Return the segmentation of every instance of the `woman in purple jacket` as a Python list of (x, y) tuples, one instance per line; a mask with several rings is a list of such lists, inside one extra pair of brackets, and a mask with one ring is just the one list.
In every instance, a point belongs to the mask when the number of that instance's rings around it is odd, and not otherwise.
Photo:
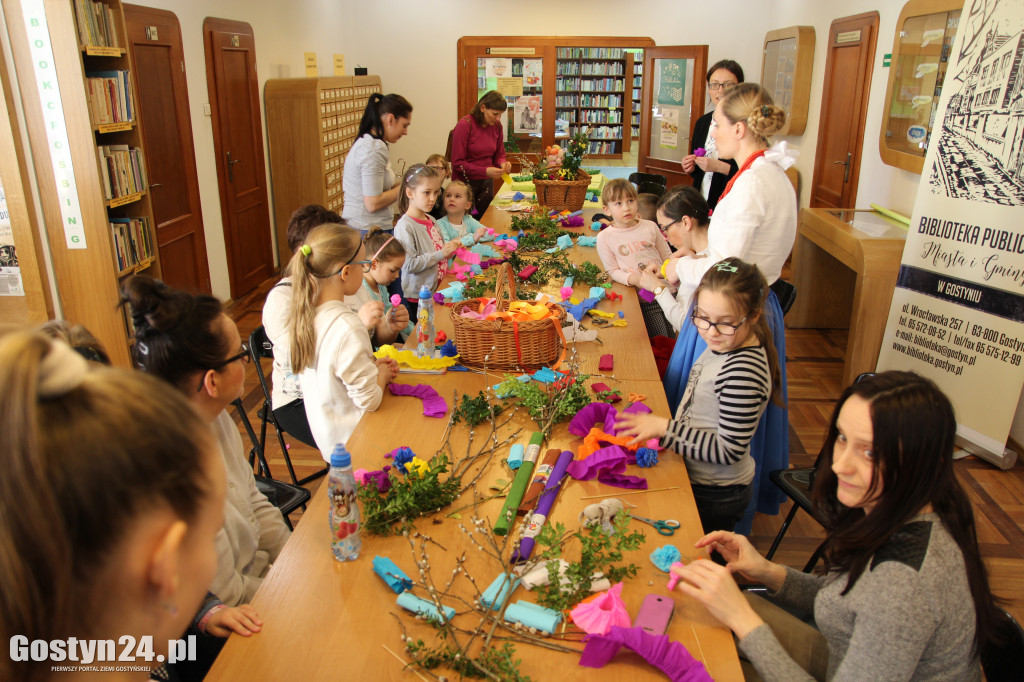
[(500, 122), (501, 115), (508, 107), (506, 100), (498, 91), (487, 91), (474, 107), (470, 114), (460, 119), (453, 131), (451, 157), (452, 179), (465, 181), (471, 188), (475, 197), (474, 210), (478, 219), (482, 217), (493, 197), (494, 180), (511, 170), (511, 164), (505, 160), (503, 128)]

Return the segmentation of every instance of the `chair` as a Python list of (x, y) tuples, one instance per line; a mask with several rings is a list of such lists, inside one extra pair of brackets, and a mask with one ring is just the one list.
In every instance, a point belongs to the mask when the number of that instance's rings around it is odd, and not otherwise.
[(651, 182), (642, 182), (637, 184), (637, 193), (648, 193), (653, 194), (659, 197), (663, 196), (666, 190), (665, 185)]
[[(811, 502), (811, 494), (815, 477), (823, 455), (824, 449), (817, 457), (812, 467), (769, 471), (769, 479), (793, 501), (793, 505), (765, 556), (768, 560), (772, 559), (797, 512), (802, 509), (822, 525), (824, 525), (823, 519), (816, 514)], [(803, 570), (808, 573), (821, 558), (824, 548), (823, 542), (812, 555)], [(875, 374), (870, 372), (859, 375), (855, 380), (854, 384)], [(795, 299), (795, 287), (791, 298)], [(782, 279), (776, 281), (786, 283)], [(788, 308), (783, 306), (784, 311)]]
[(991, 647), (984, 654), (981, 660), (986, 679), (990, 682), (1001, 682), (1021, 679), (1020, 668), (1021, 661), (1024, 661), (1024, 630), (1018, 622), (1005, 610), (1001, 610), (1007, 620), (1008, 632), (1008, 638), (1000, 645)]
[[(275, 506), (279, 508), (287, 526), (291, 529), (292, 525), (288, 515), (300, 507), (304, 509), (311, 496), (310, 491), (297, 485), (290, 484), (261, 476), (256, 476), (256, 486), (268, 499)], [(258, 441), (241, 399), (236, 399), (233, 403), (245, 428), (253, 447), (252, 449), (259, 461), (261, 469), (265, 472), (270, 472), (263, 450)]]
[[(293, 484), (301, 486), (326, 474), (328, 467), (302, 479), (297, 478), (289, 455), (289, 451), (283, 436), (285, 432), (274, 416), (271, 406), (271, 390), (262, 367), (262, 359), (268, 359), (273, 360), (273, 343), (268, 339), (264, 326), (259, 326), (249, 335), (249, 346), (257, 376), (263, 392), (264, 399), (263, 404), (257, 413), (261, 420), (259, 442), (260, 449), (265, 451), (266, 435), (268, 422), (272, 424), (275, 429), (283, 456)], [(296, 437), (299, 441), (316, 449), (316, 443)], [(269, 468), (262, 472), (270, 477)]]
[(639, 184), (648, 183), (659, 185), (663, 187), (667, 186), (667, 176), (660, 174), (637, 172), (635, 172), (629, 175), (628, 180), (638, 186), (638, 191), (642, 192), (646, 190), (639, 189)]
[(796, 299), (797, 293), (795, 286), (789, 282), (781, 279), (778, 279), (769, 286), (776, 295), (778, 299), (784, 315), (788, 313)]

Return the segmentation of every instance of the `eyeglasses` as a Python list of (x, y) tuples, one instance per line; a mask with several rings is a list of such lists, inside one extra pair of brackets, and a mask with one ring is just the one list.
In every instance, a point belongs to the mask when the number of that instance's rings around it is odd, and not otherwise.
[(353, 256), (347, 261), (336, 271), (330, 274), (329, 277), (332, 277), (341, 274), (345, 267), (349, 265), (361, 265), (364, 273), (369, 272), (372, 261), (368, 260), (354, 261), (359, 252), (363, 247), (363, 241), (361, 240), (359, 245), (353, 254)]
[(706, 331), (714, 327), (718, 333), (724, 336), (733, 336), (739, 328), (747, 321), (748, 317), (744, 317), (741, 321), (735, 324), (723, 323), (716, 323), (706, 318), (699, 316), (695, 313), (691, 313), (691, 320), (698, 330)]
[[(236, 361), (241, 360), (246, 364), (251, 363), (251, 355), (249, 347), (246, 343), (242, 343), (239, 352), (220, 363), (208, 369), (207, 371), (217, 371), (226, 366)], [(204, 371), (197, 388), (197, 392), (202, 391), (205, 380), (206, 373)]]
[(673, 226), (681, 221), (681, 219), (677, 219), (665, 225), (658, 224), (659, 228), (664, 232), (666, 232)]
[(708, 81), (708, 89), (714, 91), (720, 90), (721, 89), (728, 90), (739, 84), (735, 82), (720, 82)]

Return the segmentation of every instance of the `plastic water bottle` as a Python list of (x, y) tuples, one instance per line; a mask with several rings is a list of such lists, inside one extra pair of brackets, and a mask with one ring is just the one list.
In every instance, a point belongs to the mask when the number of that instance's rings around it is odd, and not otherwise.
[(331, 456), (331, 466), (328, 477), (329, 521), (331, 532), (331, 543), (335, 559), (339, 561), (351, 561), (357, 559), (361, 548), (360, 527), (360, 512), (357, 502), (357, 489), (351, 466), (351, 458), (344, 445), (338, 443)]
[(433, 357), (435, 342), (434, 316), (432, 295), (428, 286), (424, 285), (420, 288), (418, 304), (416, 329), (417, 353), (418, 357)]

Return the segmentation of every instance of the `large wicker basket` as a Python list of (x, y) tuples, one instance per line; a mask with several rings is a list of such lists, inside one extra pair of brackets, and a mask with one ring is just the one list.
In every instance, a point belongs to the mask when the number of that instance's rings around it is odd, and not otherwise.
[(591, 181), (591, 176), (580, 169), (577, 173), (576, 179), (571, 181), (561, 180), (534, 180), (538, 205), (559, 211), (564, 210), (576, 211), (582, 208), (585, 200), (587, 190)]
[[(520, 321), (471, 319), (460, 314), (465, 309), (474, 310), (480, 306), (480, 299), (454, 303), (450, 314), (453, 325), (455, 343), (459, 353), (461, 364), (472, 369), (502, 371), (517, 369), (533, 371), (545, 366), (556, 367), (564, 356), (564, 337), (561, 330), (566, 314), (561, 305), (546, 303), (551, 316), (542, 319)], [(504, 264), (499, 266), (496, 281), (497, 310), (508, 311), (511, 303), (515, 301), (515, 282), (511, 266)]]

